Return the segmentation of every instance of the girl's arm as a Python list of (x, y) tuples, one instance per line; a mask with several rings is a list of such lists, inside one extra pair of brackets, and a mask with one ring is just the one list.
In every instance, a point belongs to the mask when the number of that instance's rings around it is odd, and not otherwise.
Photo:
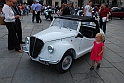
[(90, 51), (91, 52), (92, 52), (94, 45)]
[(104, 51), (104, 46), (102, 46), (102, 50), (101, 51), (98, 55), (99, 57)]

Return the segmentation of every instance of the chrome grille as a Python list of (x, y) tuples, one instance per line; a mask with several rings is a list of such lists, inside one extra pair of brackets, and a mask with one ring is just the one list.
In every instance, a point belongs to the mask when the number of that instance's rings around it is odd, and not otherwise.
[(30, 55), (31, 57), (36, 58), (38, 56), (44, 45), (43, 41), (39, 39), (34, 37), (30, 37)]

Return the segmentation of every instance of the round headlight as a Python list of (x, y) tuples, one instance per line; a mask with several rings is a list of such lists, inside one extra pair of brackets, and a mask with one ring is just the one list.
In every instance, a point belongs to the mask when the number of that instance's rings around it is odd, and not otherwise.
[(26, 37), (25, 40), (26, 44), (30, 44), (29, 43), (30, 38), (28, 37)]
[(53, 46), (49, 45), (51, 46), (48, 46), (48, 49), (49, 53), (53, 53), (54, 49)]

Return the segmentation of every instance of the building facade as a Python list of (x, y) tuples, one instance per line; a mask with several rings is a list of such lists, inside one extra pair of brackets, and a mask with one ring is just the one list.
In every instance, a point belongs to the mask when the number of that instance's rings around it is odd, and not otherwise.
[[(107, 5), (112, 7), (113, 6), (124, 6), (124, 0), (92, 0), (94, 4), (100, 5), (102, 3), (108, 4)], [(67, 3), (67, 0), (44, 0), (44, 4), (49, 5), (53, 6), (52, 5), (54, 6), (59, 5), (57, 6), (61, 6), (62, 3)], [(73, 6), (75, 7), (76, 6), (80, 6), (81, 7), (86, 5), (87, 3), (88, 5), (89, 0), (70, 0), (73, 1)]]
[(104, 3), (110, 7), (116, 6), (123, 7), (124, 5), (124, 0), (93, 0), (95, 4), (99, 4)]
[[(111, 7), (114, 6), (120, 6), (124, 7), (124, 0), (92, 0), (94, 4), (98, 4), (97, 5), (99, 4), (100, 6), (101, 3), (105, 3)], [(67, 3), (68, 0), (38, 0), (42, 3), (43, 1), (44, 4), (52, 6), (56, 6), (56, 5), (60, 6), (62, 5), (60, 4)], [(80, 6), (81, 7), (86, 5), (87, 3), (88, 5), (89, 0), (71, 0), (73, 3), (74, 8), (76, 6)], [(17, 0), (19, 4), (20, 3), (25, 3), (32, 4), (34, 0)], [(0, 4), (3, 4), (5, 1), (6, 0), (0, 0)]]

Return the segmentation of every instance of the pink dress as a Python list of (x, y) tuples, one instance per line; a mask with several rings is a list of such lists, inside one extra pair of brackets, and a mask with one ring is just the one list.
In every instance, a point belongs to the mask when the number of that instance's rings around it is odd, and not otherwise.
[(103, 54), (103, 53), (99, 56), (97, 55), (101, 52), (103, 45), (104, 47), (104, 43), (102, 42), (101, 41), (98, 45), (96, 42), (97, 41), (94, 41), (94, 46), (91, 53), (90, 59), (93, 60), (98, 61), (102, 60)]

